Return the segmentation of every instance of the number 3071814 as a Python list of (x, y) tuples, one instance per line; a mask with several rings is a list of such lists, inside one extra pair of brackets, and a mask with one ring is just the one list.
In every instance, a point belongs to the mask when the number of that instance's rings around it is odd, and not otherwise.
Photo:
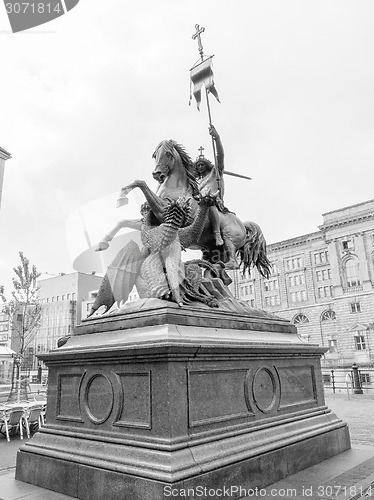
[(57, 5), (51, 5), (51, 3), (44, 3), (40, 2), (36, 3), (29, 3), (24, 2), (20, 3), (5, 3), (7, 13), (9, 14), (14, 13), (12, 14), (27, 13), (40, 13), (38, 14), (48, 13), (49, 14), (53, 12), (60, 13), (61, 9), (60, 3), (57, 3)]

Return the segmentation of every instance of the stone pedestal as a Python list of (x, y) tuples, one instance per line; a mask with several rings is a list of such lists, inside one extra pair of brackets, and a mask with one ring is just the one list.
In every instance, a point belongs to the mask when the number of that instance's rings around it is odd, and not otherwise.
[(41, 357), (49, 367), (47, 424), (18, 452), (16, 478), (78, 498), (90, 500), (155, 500), (168, 498), (190, 498), (206, 489), (204, 498), (212, 498), (212, 489), (217, 492), (213, 498), (239, 498), (252, 488), (260, 488), (348, 449), (350, 445), (347, 426), (325, 406), (319, 357), (325, 349), (300, 341), (294, 326), (283, 320), (255, 310), (252, 316), (178, 306), (153, 299), (138, 302), (128, 313), (86, 320), (65, 345)]

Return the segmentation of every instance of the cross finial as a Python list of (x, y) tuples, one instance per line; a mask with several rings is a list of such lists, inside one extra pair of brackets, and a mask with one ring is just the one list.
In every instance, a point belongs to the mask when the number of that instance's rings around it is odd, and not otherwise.
[(198, 147), (198, 151), (200, 152), (200, 156), (199, 154), (200, 157), (204, 156), (203, 153), (203, 152), (205, 149), (205, 147), (204, 149), (201, 145), (199, 149)]
[(192, 37), (195, 41), (196, 37), (198, 41), (198, 48), (202, 61), (203, 59), (203, 48), (200, 35), (205, 31), (205, 29), (204, 27), (200, 27), (197, 23), (195, 26), (196, 30), (196, 32)]

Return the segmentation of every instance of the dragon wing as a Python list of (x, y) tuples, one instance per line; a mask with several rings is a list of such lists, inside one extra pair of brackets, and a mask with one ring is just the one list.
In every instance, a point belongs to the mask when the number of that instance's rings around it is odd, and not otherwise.
[(146, 257), (145, 253), (140, 251), (139, 246), (133, 241), (131, 241), (119, 251), (109, 266), (101, 284), (98, 294), (93, 305), (89, 316), (91, 316), (97, 309), (103, 305), (109, 310), (116, 301), (126, 301), (134, 285), (141, 266)]

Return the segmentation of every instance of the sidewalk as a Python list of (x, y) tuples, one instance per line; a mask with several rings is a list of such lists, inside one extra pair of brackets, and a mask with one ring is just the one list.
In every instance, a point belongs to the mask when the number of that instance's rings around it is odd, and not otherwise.
[[(374, 395), (353, 395), (348, 399), (346, 394), (326, 394), (326, 405), (343, 420), (349, 424), (351, 437), (352, 449), (303, 471), (299, 472), (261, 490), (251, 490), (243, 494), (243, 500), (247, 500), (255, 498), (266, 498), (276, 500), (291, 498), (295, 499), (346, 500), (354, 500), (374, 498)], [(0, 435), (0, 500), (67, 500), (71, 497), (14, 480), (16, 457), (17, 452), (21, 444), (27, 441), (14, 438), (9, 443)], [(199, 497), (203, 499), (213, 498), (212, 496)]]

